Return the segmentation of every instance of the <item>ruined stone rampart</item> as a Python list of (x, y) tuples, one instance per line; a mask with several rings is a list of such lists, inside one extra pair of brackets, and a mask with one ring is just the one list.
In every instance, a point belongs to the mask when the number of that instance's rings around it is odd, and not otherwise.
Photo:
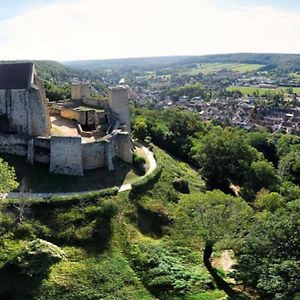
[(82, 159), (83, 169), (92, 169), (99, 168), (105, 166), (105, 142), (98, 142), (96, 143), (91, 143), (83, 144), (81, 145), (82, 149)]
[(50, 119), (48, 109), (46, 105), (44, 104), (44, 100), (41, 98), (39, 90), (35, 89), (31, 89), (28, 93), (29, 93), (28, 98), (30, 99), (28, 102), (27, 110), (28, 114), (28, 119), (30, 116), (31, 122), (29, 123), (29, 127), (31, 123), (31, 127), (28, 133), (28, 135), (33, 136), (49, 136), (50, 134)]
[(16, 135), (8, 134), (0, 134), (0, 151), (1, 153), (5, 153), (23, 156), (27, 156), (27, 138)]
[(50, 172), (52, 173), (74, 175), (79, 176), (83, 176), (82, 156), (81, 145), (81, 137), (68, 137), (52, 136), (51, 140), (50, 163)]
[(46, 96), (46, 92), (43, 84), (39, 77), (34, 73), (33, 78), (34, 76), (33, 82), (35, 89), (37, 97), (36, 101), (38, 105), (37, 107), (32, 107), (32, 112), (34, 116), (34, 110), (39, 109), (40, 116), (37, 124), (34, 125), (39, 128), (40, 132), (40, 133), (35, 135), (44, 136), (49, 136), (51, 131), (51, 126), (49, 110)]
[(50, 163), (50, 155), (51, 139), (50, 138), (38, 137), (34, 139), (34, 155), (33, 160), (37, 162), (44, 163)]
[(97, 98), (88, 97), (84, 97), (82, 100), (82, 103), (85, 105), (97, 108), (102, 108), (106, 110), (108, 107), (108, 102), (106, 100)]
[(133, 158), (132, 151), (132, 143), (130, 137), (128, 133), (119, 133), (118, 136), (117, 140), (118, 142), (118, 157), (124, 161), (128, 163), (132, 163)]

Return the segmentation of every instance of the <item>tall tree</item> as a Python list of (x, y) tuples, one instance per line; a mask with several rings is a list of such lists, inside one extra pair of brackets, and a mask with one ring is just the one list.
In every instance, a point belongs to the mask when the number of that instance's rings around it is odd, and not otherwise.
[(210, 258), (214, 248), (218, 243), (222, 242), (224, 247), (233, 247), (238, 245), (245, 233), (249, 225), (249, 222), (252, 216), (252, 209), (242, 199), (231, 196), (215, 190), (215, 191), (204, 193), (195, 193), (184, 196), (180, 202), (175, 219), (175, 226), (185, 235), (195, 238), (204, 243), (204, 248), (203, 261), (209, 271), (221, 288), (227, 292), (229, 296), (235, 296), (234, 292), (226, 282), (219, 277), (217, 273), (213, 268), (210, 262)]
[(277, 209), (274, 214), (265, 211), (258, 215), (240, 250), (237, 254), (238, 262), (236, 269), (235, 276), (237, 280), (241, 280), (244, 284), (257, 289), (262, 295), (261, 299), (294, 299), (294, 294), (299, 293), (300, 281), (300, 221), (299, 217), (300, 207), (300, 200), (289, 202), (286, 209)]

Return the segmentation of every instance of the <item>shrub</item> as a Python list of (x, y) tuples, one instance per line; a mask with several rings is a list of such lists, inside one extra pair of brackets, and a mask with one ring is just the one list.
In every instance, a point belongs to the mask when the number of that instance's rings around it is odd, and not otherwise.
[(189, 186), (189, 185), (188, 181), (181, 178), (177, 178), (179, 179), (175, 179), (172, 183), (173, 186), (175, 190), (176, 190), (181, 193), (188, 194), (190, 193)]
[(207, 289), (207, 286), (210, 281), (206, 274), (202, 274), (190, 268), (185, 267), (179, 259), (174, 257), (171, 253), (157, 245), (149, 245), (141, 244), (136, 246), (132, 253), (132, 261), (134, 269), (138, 272), (142, 281), (155, 296), (161, 299), (170, 299), (170, 296), (182, 296), (191, 290), (199, 292)]
[[(19, 296), (22, 295), (23, 299), (31, 298), (30, 296), (33, 292), (40, 284), (42, 280), (48, 276), (50, 268), (52, 265), (60, 261), (64, 256), (63, 251), (55, 245), (44, 240), (38, 239), (23, 244), (12, 253), (10, 255), (0, 269), (0, 299), (20, 299)], [(8, 252), (11, 249), (7, 249)]]
[(141, 174), (145, 174), (146, 172), (146, 161), (144, 157), (143, 159), (143, 157), (136, 154), (134, 154), (133, 157), (133, 164), (138, 170), (139, 172), (140, 170)]
[(132, 196), (138, 193), (141, 193), (148, 189), (148, 188), (158, 180), (161, 174), (163, 169), (161, 166), (157, 166), (155, 170), (151, 173), (144, 176), (138, 181), (132, 184), (132, 188), (131, 193)]
[[(37, 207), (51, 208), (60, 207), (66, 207), (80, 204), (82, 202), (91, 204), (97, 202), (101, 197), (112, 196), (118, 194), (118, 187), (114, 187), (110, 188), (97, 191), (90, 192), (82, 194), (73, 195), (65, 196), (56, 196), (45, 198), (36, 198), (28, 199), (32, 208)], [(6, 199), (5, 202), (8, 206), (13, 206), (18, 204), (19, 200), (17, 199)]]

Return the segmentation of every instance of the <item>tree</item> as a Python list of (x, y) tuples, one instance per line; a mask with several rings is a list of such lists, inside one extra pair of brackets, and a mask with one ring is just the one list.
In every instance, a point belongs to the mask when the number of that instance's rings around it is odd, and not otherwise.
[(277, 166), (278, 162), (278, 157), (277, 155), (275, 142), (268, 133), (264, 132), (249, 132), (247, 135), (247, 140), (249, 144), (263, 154), (266, 159), (271, 162), (276, 166)]
[(195, 193), (184, 196), (180, 202), (175, 219), (175, 226), (185, 235), (195, 238), (204, 243), (204, 248), (203, 261), (209, 271), (219, 285), (227, 292), (229, 296), (233, 296), (234, 292), (218, 275), (211, 265), (210, 260), (214, 247), (222, 242), (223, 246), (234, 247), (238, 245), (245, 233), (249, 225), (249, 222), (252, 216), (252, 209), (241, 198), (237, 198), (225, 194), (220, 191), (215, 191), (204, 193)]
[(277, 170), (274, 167), (272, 163), (265, 161), (255, 161), (251, 163), (249, 170), (246, 172), (245, 181), (243, 188), (244, 198), (251, 200), (257, 192), (263, 188), (273, 191), (277, 189), (277, 187), (280, 182), (280, 178), (277, 174)]
[(257, 195), (256, 198), (255, 203), (257, 207), (263, 210), (269, 210), (267, 211), (273, 212), (277, 210), (278, 208), (282, 207), (285, 203), (284, 199), (283, 198), (279, 193), (275, 192), (271, 192), (271, 193), (267, 190), (266, 189), (262, 189)]
[(133, 126), (133, 132), (135, 137), (140, 140), (144, 140), (147, 135), (147, 124), (145, 118), (138, 116)]
[(220, 189), (223, 191), (228, 192), (230, 183), (239, 185), (243, 185), (245, 175), (249, 169), (252, 162), (259, 160), (262, 156), (257, 150), (247, 144), (244, 137), (241, 133), (233, 131), (229, 129), (211, 130), (201, 141), (201, 147), (196, 151), (195, 158), (197, 160), (200, 167), (200, 174), (206, 179), (208, 187), (212, 189)]
[(13, 167), (9, 166), (7, 162), (5, 162), (1, 157), (0, 160), (0, 196), (8, 193), (17, 188), (19, 184), (17, 183), (16, 178), (15, 172)]
[(300, 184), (300, 151), (292, 151), (286, 155), (280, 160), (279, 165), (279, 172), (282, 177), (297, 184)]
[(289, 202), (286, 209), (277, 209), (274, 214), (267, 212), (258, 214), (239, 252), (236, 253), (238, 261), (234, 275), (236, 279), (242, 281), (244, 284), (257, 289), (262, 295), (261, 299), (294, 299), (294, 295), (299, 292), (300, 280), (300, 222), (299, 218), (300, 206), (300, 200)]

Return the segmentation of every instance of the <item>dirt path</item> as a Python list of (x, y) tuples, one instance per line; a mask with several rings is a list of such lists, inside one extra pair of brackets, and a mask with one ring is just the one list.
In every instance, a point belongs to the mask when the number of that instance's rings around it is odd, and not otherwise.
[(233, 270), (233, 268), (232, 268), (235, 263), (234, 259), (232, 257), (232, 251), (230, 250), (223, 250), (220, 257), (214, 257), (212, 261), (212, 264), (214, 268), (222, 268), (225, 272), (229, 272)]

